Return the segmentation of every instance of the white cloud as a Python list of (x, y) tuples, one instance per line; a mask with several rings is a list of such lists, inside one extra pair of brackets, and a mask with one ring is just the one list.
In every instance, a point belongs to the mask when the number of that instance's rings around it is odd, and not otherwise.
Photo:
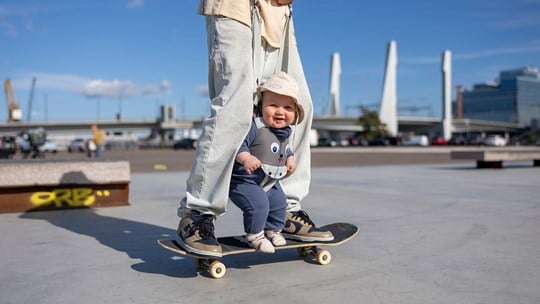
[(18, 36), (18, 32), (16, 27), (15, 24), (8, 18), (10, 17), (14, 14), (12, 9), (2, 5), (0, 5), (0, 31), (4, 34), (10, 36)]
[(0, 31), (6, 35), (9, 36), (14, 36), (12, 37), (18, 36), (18, 32), (16, 26), (8, 21), (4, 19), (0, 16)]
[(25, 23), (25, 29), (30, 32), (32, 32), (34, 29), (34, 25), (32, 21), (31, 20), (27, 20)]
[(517, 47), (501, 48), (497, 48), (484, 50), (476, 52), (461, 54), (456, 54), (455, 59), (459, 60), (460, 59), (474, 59), (487, 57), (496, 55), (513, 54), (533, 53), (540, 52), (540, 45), (535, 46)]
[(29, 89), (32, 77), (36, 77), (36, 87), (41, 89), (52, 90), (64, 90), (79, 93), (89, 98), (109, 98), (114, 99), (141, 96), (147, 96), (163, 94), (168, 92), (172, 89), (172, 85), (169, 80), (164, 80), (159, 84), (149, 84), (139, 85), (129, 80), (114, 80), (110, 81), (98, 79), (93, 79), (82, 76), (70, 74), (29, 73), (25, 75), (12, 80), (13, 87), (17, 89)]
[(40, 9), (34, 6), (28, 5), (22, 5), (18, 4), (16, 5), (0, 4), (0, 33), (3, 33), (5, 35), (14, 37), (18, 36), (25, 31), (34, 31), (34, 26), (31, 17), (40, 12)]
[(116, 98), (114, 99), (138, 96), (158, 95), (166, 92), (171, 89), (171, 85), (169, 81), (162, 81), (162, 83), (158, 85), (149, 84), (143, 85), (137, 85), (131, 81), (111, 80), (113, 81), (96, 80), (92, 80), (83, 84), (81, 91), (82, 94), (90, 98)]
[[(457, 53), (453, 52), (453, 60), (466, 60), (483, 58), (493, 56), (511, 54), (515, 54), (536, 53), (540, 52), (540, 45), (536, 44), (538, 45), (533, 45), (521, 47), (495, 48), (466, 53)], [(436, 64), (441, 62), (442, 58), (442, 51), (440, 56), (436, 56), (414, 57), (409, 57), (401, 59), (400, 58), (400, 62), (410, 64)]]
[(128, 8), (138, 8), (144, 6), (144, 0), (132, 0), (127, 4)]

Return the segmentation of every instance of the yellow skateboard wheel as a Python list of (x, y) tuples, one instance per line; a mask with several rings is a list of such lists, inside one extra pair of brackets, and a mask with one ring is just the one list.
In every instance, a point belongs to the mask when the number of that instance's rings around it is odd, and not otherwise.
[(316, 256), (315, 257), (317, 262), (321, 265), (326, 265), (330, 263), (332, 258), (331, 253), (325, 250), (319, 250), (316, 254)]
[(218, 261), (214, 261), (210, 264), (209, 269), (209, 273), (211, 277), (218, 279), (222, 278), (225, 274), (226, 272), (226, 268), (224, 264)]

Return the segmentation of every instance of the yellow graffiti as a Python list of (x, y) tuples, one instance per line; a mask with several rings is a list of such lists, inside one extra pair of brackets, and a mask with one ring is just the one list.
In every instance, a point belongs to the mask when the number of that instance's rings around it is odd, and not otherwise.
[(96, 190), (96, 195), (99, 196), (109, 196), (110, 194), (111, 193), (107, 190), (103, 190), (105, 191), (98, 190), (97, 192)]
[[(37, 206), (51, 205), (55, 207), (88, 207), (95, 203), (96, 198), (92, 189), (90, 188), (63, 188), (61, 189), (53, 189), (51, 192), (43, 191), (33, 193), (30, 198), (32, 205)], [(109, 191), (105, 190), (103, 191), (98, 191), (95, 193), (99, 196), (108, 196), (110, 195)]]

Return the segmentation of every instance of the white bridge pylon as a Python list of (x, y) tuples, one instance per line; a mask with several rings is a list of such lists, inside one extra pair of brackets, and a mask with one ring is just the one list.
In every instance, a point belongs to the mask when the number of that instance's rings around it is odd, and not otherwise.
[(340, 116), (340, 86), (341, 66), (340, 57), (339, 53), (336, 52), (332, 54), (331, 60), (330, 81), (329, 97), (328, 101), (327, 114), (330, 116)]
[[(398, 116), (397, 93), (397, 65), (398, 61), (396, 41), (392, 40), (388, 43), (382, 91), (379, 110), (379, 117), (382, 123), (386, 124), (387, 130), (390, 136), (396, 136), (398, 133)], [(441, 125), (442, 135), (446, 140), (450, 139), (452, 131), (452, 106), (451, 93), (452, 83), (451, 79), (452, 69), (451, 51), (445, 50), (442, 56), (442, 63), (441, 67), (442, 73), (442, 107), (443, 111), (441, 119)], [(332, 54), (330, 76), (330, 88), (327, 114), (330, 116), (340, 116), (340, 85), (341, 67), (340, 56), (337, 52)]]
[(390, 136), (396, 136), (398, 132), (397, 109), (397, 49), (396, 42), (393, 40), (388, 43), (384, 78), (381, 101), (380, 104), (379, 117), (382, 123), (386, 124), (387, 130)]

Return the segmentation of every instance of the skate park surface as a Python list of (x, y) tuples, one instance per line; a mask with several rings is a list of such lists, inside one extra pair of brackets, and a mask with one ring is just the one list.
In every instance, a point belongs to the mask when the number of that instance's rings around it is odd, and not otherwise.
[[(341, 246), (324, 248), (332, 252), (332, 263), (323, 266), (301, 258), (295, 250), (284, 250), (272, 255), (261, 253), (223, 257), (228, 272), (223, 279), (213, 279), (197, 269), (193, 259), (175, 254), (157, 246), (157, 239), (174, 237), (177, 223), (176, 208), (184, 190), (187, 172), (134, 172), (130, 187), (130, 206), (102, 208), (0, 214), (1, 245), (0, 256), (0, 303), (311, 303), (540, 303), (540, 168), (516, 161), (500, 169), (476, 169), (473, 162), (313, 168), (311, 192), (301, 205), (318, 225), (336, 222), (348, 222), (359, 226), (360, 232), (356, 238)], [(242, 217), (238, 209), (230, 203), (227, 213), (217, 219), (216, 236), (242, 233)]]

